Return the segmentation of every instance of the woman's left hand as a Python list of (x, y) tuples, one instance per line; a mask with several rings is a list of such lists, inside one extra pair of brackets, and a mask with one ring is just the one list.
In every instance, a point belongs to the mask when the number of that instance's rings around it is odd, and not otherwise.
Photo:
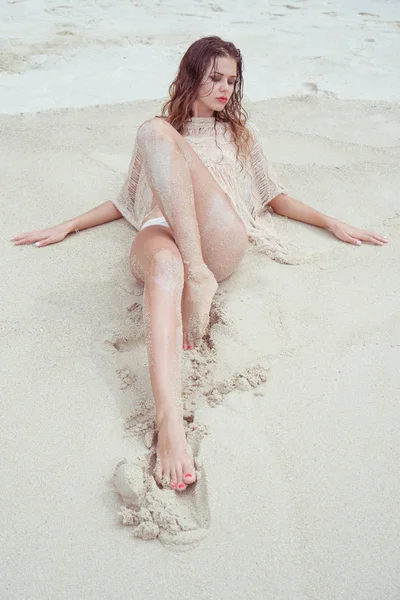
[(328, 228), (337, 238), (345, 242), (355, 245), (361, 245), (362, 242), (365, 242), (377, 245), (383, 245), (388, 242), (388, 239), (377, 233), (366, 230), (359, 229), (346, 224), (335, 219), (332, 219), (329, 223)]

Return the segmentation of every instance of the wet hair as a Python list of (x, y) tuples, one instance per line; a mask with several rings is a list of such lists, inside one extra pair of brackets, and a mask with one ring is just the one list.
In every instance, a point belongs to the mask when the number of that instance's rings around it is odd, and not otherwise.
[(243, 62), (241, 52), (233, 43), (225, 41), (216, 36), (200, 38), (188, 48), (181, 61), (177, 75), (169, 88), (170, 99), (162, 106), (162, 115), (179, 133), (184, 134), (185, 125), (192, 117), (192, 105), (198, 97), (198, 91), (211, 62), (214, 69), (217, 58), (222, 57), (232, 58), (237, 63), (237, 75), (232, 96), (222, 111), (216, 111), (214, 114), (216, 122), (225, 123), (231, 130), (237, 150), (237, 155), (247, 156), (250, 146), (250, 134), (246, 126), (248, 115), (242, 106), (243, 90)]

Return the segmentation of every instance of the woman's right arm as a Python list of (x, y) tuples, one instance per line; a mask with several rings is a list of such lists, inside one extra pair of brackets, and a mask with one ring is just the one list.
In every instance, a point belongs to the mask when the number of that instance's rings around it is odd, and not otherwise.
[(75, 218), (53, 227), (41, 230), (24, 233), (11, 238), (15, 245), (34, 244), (39, 247), (45, 246), (62, 241), (69, 234), (73, 232), (82, 230), (99, 225), (121, 218), (122, 214), (110, 200)]

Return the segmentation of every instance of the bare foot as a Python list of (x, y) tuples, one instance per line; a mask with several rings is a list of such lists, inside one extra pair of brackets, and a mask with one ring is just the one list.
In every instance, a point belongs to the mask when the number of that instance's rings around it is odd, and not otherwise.
[(189, 269), (186, 276), (182, 298), (182, 316), (183, 338), (183, 348), (193, 348), (197, 340), (203, 337), (208, 323), (212, 300), (218, 288), (218, 284), (212, 272), (208, 268), (204, 265), (196, 270)]
[(158, 474), (164, 481), (168, 481), (173, 489), (180, 491), (184, 491), (188, 485), (194, 483), (196, 479), (194, 464), (186, 449), (187, 445), (182, 418), (175, 414), (164, 415), (162, 419), (157, 420), (158, 435), (157, 452), (160, 471)]

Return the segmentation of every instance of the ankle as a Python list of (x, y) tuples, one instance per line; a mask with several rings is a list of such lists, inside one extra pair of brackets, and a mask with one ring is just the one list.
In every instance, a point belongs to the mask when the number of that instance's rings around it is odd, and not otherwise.
[(210, 278), (213, 274), (212, 273), (205, 263), (197, 265), (192, 265), (189, 267), (185, 268), (185, 281), (200, 282)]
[(163, 407), (163, 408), (156, 411), (156, 425), (159, 430), (163, 423), (175, 421), (181, 422), (183, 419), (182, 411), (181, 411), (176, 404), (174, 404), (167, 407)]

